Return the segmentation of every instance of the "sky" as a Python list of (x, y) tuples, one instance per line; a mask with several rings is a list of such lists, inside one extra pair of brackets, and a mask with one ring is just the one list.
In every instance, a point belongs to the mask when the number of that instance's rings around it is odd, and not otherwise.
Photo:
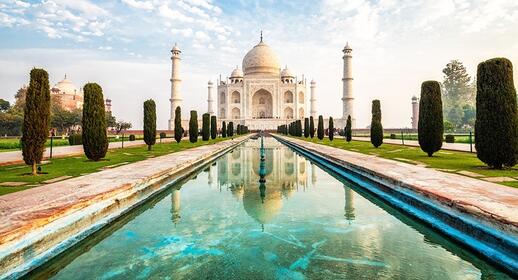
[(236, 65), (241, 65), (243, 56), (259, 41), (260, 30), (264, 32), (264, 41), (275, 50), (282, 66), (287, 65), (295, 75), (317, 81), (317, 112), (325, 116), (341, 117), (342, 77), (343, 64), (341, 51), (348, 41), (353, 50), (353, 81), (357, 127), (366, 127), (370, 122), (372, 99), (381, 100), (383, 127), (411, 127), (411, 96), (419, 95), (421, 83), (426, 80), (443, 80), (442, 68), (453, 58), (463, 62), (471, 76), (476, 75), (477, 64), (492, 57), (505, 57), (518, 65), (518, 0), (329, 0), (313, 1), (237, 0), (231, 1), (209, 0), (119, 0), (115, 1), (71, 0), (0, 0), (0, 98), (13, 101), (17, 89), (28, 82), (30, 69), (40, 66), (49, 72), (51, 86), (61, 80), (66, 75), (78, 88), (88, 82), (98, 82), (102, 87), (106, 98), (111, 98), (116, 118), (132, 122), (134, 129), (142, 128), (142, 103), (151, 97), (157, 104), (158, 129), (166, 129), (169, 116), (170, 79), (171, 71), (170, 50), (176, 42), (182, 51), (181, 90), (184, 100), (184, 112), (194, 109), (205, 113), (207, 109), (207, 81), (228, 76)]

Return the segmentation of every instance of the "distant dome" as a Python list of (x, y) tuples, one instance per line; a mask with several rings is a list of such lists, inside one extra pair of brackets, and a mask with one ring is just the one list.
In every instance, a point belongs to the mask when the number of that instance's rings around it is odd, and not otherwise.
[(242, 78), (243, 76), (243, 71), (237, 67), (232, 71), (230, 78)]
[(287, 65), (284, 70), (281, 71), (281, 77), (291, 77), (293, 78), (294, 76), (291, 71), (287, 68)]
[(245, 75), (254, 74), (264, 74), (279, 75), (279, 71), (280, 67), (279, 61), (276, 55), (272, 49), (268, 45), (261, 41), (261, 42), (248, 52), (245, 56), (242, 63), (242, 67)]
[(78, 95), (82, 93), (80, 93), (72, 82), (66, 78), (66, 76), (65, 74), (65, 78), (61, 81), (54, 85), (52, 89), (53, 89), (54, 92), (58, 92), (61, 94), (72, 94), (70, 95), (78, 94)]

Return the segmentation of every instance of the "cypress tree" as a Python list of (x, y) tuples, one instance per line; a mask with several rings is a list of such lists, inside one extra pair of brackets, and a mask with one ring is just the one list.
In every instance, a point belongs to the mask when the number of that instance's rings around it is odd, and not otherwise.
[(422, 83), (419, 107), (418, 134), (419, 145), (423, 151), (427, 153), (430, 158), (435, 152), (440, 150), (442, 146), (443, 130), (443, 120), (442, 105), (440, 84), (436, 81), (426, 81)]
[(191, 143), (193, 143), (197, 142), (198, 138), (198, 132), (199, 134), (198, 127), (198, 122), (197, 115), (197, 111), (193, 110), (191, 111), (190, 112), (189, 131), (189, 139)]
[(83, 147), (85, 154), (90, 160), (97, 161), (105, 157), (108, 147), (108, 143), (106, 123), (104, 99), (103, 96), (102, 89), (97, 83), (88, 83), (83, 87), (84, 95), (82, 127), (83, 131), (82, 135), (83, 139)]
[(155, 102), (151, 99), (144, 102), (144, 140), (145, 142), (148, 146), (148, 151), (151, 150), (152, 146), (156, 143), (156, 107)]
[(475, 145), (477, 152), (477, 157), (490, 167), (499, 169), (503, 166), (511, 167), (515, 165), (517, 161), (518, 146), (517, 123), (517, 109), (516, 90), (514, 86), (513, 75), (513, 68), (512, 64), (508, 59), (502, 58), (493, 58), (479, 64), (477, 70), (477, 93), (476, 98)]
[(177, 143), (179, 143), (181, 140), (183, 136), (183, 131), (184, 133), (181, 123), (181, 110), (180, 106), (177, 106), (175, 110), (174, 127), (174, 137)]
[(239, 135), (241, 134), (241, 125), (239, 124), (237, 124), (236, 130), (236, 134)]
[(310, 116), (309, 127), (309, 131), (311, 139), (312, 138), (314, 138), (315, 131), (314, 120), (312, 116)]
[(21, 145), (23, 158), (25, 163), (32, 166), (32, 174), (37, 176), (37, 169), (36, 164), (41, 162), (43, 158), (43, 153), (46, 140), (49, 133), (50, 117), (50, 90), (48, 77), (48, 73), (42, 69), (32, 69), (30, 73), (30, 83), (26, 93), (22, 131)]
[(298, 137), (302, 137), (303, 133), (302, 135), (303, 132), (302, 131), (302, 124), (301, 120), (297, 120), (296, 123), (296, 132)]
[(345, 135), (346, 141), (349, 142), (352, 140), (352, 122), (350, 114), (347, 119), (346, 125), (344, 133)]
[(309, 122), (309, 118), (304, 118), (304, 137), (307, 138), (309, 137), (310, 133)]
[(202, 140), (204, 141), (208, 141), (210, 138), (210, 114), (206, 113), (205, 112), (202, 116)]
[(378, 148), (383, 142), (383, 128), (381, 122), (381, 116), (380, 101), (378, 100), (373, 100), (372, 103), (372, 118), (371, 123), (370, 134), (371, 142), (375, 148)]
[(329, 140), (332, 141), (334, 136), (334, 124), (333, 119), (331, 116), (329, 119)]
[(228, 126), (227, 133), (229, 137), (233, 137), (234, 133), (234, 127), (233, 122), (229, 122)]
[(323, 119), (322, 115), (319, 115), (318, 121), (317, 136), (319, 140), (322, 140), (324, 137), (324, 128)]
[(211, 116), (211, 139), (216, 139), (217, 135), (217, 118), (214, 114), (214, 116)]
[(224, 120), (222, 123), (222, 136), (223, 138), (227, 137), (227, 134), (226, 123)]

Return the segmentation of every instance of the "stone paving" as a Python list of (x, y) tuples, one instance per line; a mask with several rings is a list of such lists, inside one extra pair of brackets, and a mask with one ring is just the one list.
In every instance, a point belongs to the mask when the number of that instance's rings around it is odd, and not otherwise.
[[(121, 166), (91, 174), (45, 185), (39, 187), (5, 195), (0, 197), (0, 279), (3, 272), (10, 271), (6, 267), (15, 261), (7, 261), (1, 265), (3, 259), (11, 260), (20, 258), (10, 256), (8, 252), (20, 252), (20, 247), (26, 248), (29, 243), (38, 244), (45, 236), (50, 234), (54, 235), (56, 228), (53, 224), (61, 224), (75, 216), (77, 220), (71, 227), (75, 230), (80, 230), (79, 223), (91, 224), (94, 220), (80, 216), (89, 209), (95, 208), (96, 213), (109, 210), (111, 206), (96, 207), (100, 205), (115, 203), (120, 209), (121, 197), (136, 197), (140, 200), (144, 198), (143, 186), (156, 183), (175, 174), (182, 172), (197, 162), (201, 162), (220, 152), (232, 147), (247, 139), (250, 136), (243, 136), (235, 139), (202, 146)], [(32, 247), (24, 250), (31, 250), (31, 255), (35, 254)]]
[[(443, 142), (442, 149), (443, 150), (461, 151), (466, 152), (470, 152), (470, 145), (465, 143), (447, 143)], [(401, 145), (402, 143), (401, 139), (383, 139), (384, 143)], [(404, 140), (405, 146), (419, 147), (419, 145), (418, 141), (412, 140)], [(352, 137), (353, 140), (370, 142), (370, 138), (366, 137)], [(472, 148), (472, 152), (476, 152), (474, 143), (473, 142)], [(443, 155), (448, 153), (443, 151)]]
[(469, 213), (486, 221), (499, 223), (518, 237), (518, 189), (500, 185), (494, 183), (450, 173), (442, 172), (432, 169), (354, 152), (282, 136), (277, 136), (303, 147), (308, 150), (333, 160), (350, 166), (391, 182), (396, 182), (402, 187), (408, 188), (465, 213)]
[[(82, 145), (76, 145), (74, 146), (61, 146), (53, 147), (53, 157), (57, 158), (61, 157), (65, 157), (75, 155), (83, 155), (83, 149)], [(0, 152), (0, 165), (4, 165), (19, 164), (23, 163), (22, 151), (12, 151), (10, 152)], [(124, 141), (124, 147), (131, 147), (136, 146), (145, 145), (144, 140), (138, 140), (134, 141)], [(122, 142), (109, 142), (109, 149), (113, 149), (122, 148)], [(50, 148), (47, 147), (44, 153), (44, 159), (48, 159), (50, 156)], [(163, 143), (171, 142), (174, 140), (171, 138), (162, 139)]]

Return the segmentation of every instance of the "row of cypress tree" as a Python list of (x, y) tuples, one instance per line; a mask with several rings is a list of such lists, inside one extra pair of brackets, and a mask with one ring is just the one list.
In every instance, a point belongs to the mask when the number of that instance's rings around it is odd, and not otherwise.
[[(212, 116), (208, 113), (202, 114), (202, 124), (201, 135), (203, 141), (207, 141), (210, 139), (215, 139), (218, 133), (217, 126), (217, 120), (216, 116)], [(233, 137), (235, 134), (240, 135), (245, 134), (249, 132), (248, 126), (243, 125), (239, 124), (234, 128), (234, 123), (229, 121), (228, 126), (225, 121), (222, 122), (221, 137)], [(191, 143), (197, 142), (199, 134), (198, 121), (198, 116), (196, 111), (190, 111), (189, 130), (189, 139)], [(183, 128), (181, 128), (181, 121), (179, 121), (179, 125), (178, 131), (182, 131), (183, 135)], [(175, 118), (175, 131), (177, 130), (176, 121), (176, 115)], [(177, 107), (177, 111), (180, 112), (180, 107)], [(181, 120), (181, 116), (178, 116), (178, 119)]]
[[(314, 120), (312, 116), (309, 118), (304, 118), (304, 128), (302, 128), (302, 120), (296, 120), (286, 125), (281, 125), (277, 127), (277, 133), (299, 137), (303, 136), (306, 138), (310, 137), (314, 139), (315, 133), (315, 129)], [(316, 131), (318, 140), (323, 140), (325, 134), (324, 127), (324, 123), (323, 116), (319, 115), (317, 127)], [(334, 137), (334, 131), (335, 131), (333, 118), (330, 116), (328, 126), (328, 138), (332, 141)]]

